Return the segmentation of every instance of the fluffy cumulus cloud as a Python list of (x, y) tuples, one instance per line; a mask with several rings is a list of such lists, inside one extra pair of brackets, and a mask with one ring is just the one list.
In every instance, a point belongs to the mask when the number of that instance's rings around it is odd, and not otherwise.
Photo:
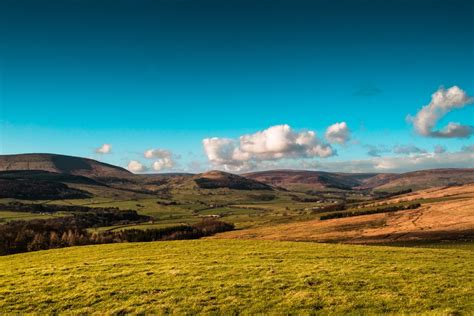
[(408, 119), (413, 125), (417, 133), (423, 136), (431, 137), (450, 138), (465, 138), (471, 136), (474, 132), (474, 126), (462, 125), (460, 123), (450, 122), (446, 126), (439, 130), (436, 130), (436, 125), (439, 120), (449, 112), (455, 109), (459, 109), (474, 102), (474, 98), (468, 96), (466, 92), (456, 86), (454, 86), (448, 89), (440, 88), (432, 95), (431, 102), (425, 106), (413, 117), (408, 116)]
[(95, 149), (95, 153), (100, 154), (107, 154), (111, 153), (112, 147), (112, 145), (110, 144), (103, 144), (103, 145)]
[(169, 150), (161, 149), (149, 149), (144, 152), (144, 157), (148, 159), (159, 158), (169, 158), (173, 155), (172, 154)]
[(349, 139), (350, 141), (350, 131), (346, 123), (347, 122), (339, 122), (341, 123), (336, 123), (328, 127), (325, 134), (325, 138), (326, 138), (328, 142), (332, 143), (345, 144)]
[(153, 170), (158, 171), (168, 170), (173, 168), (174, 166), (174, 162), (171, 158), (165, 157), (166, 158), (161, 158), (153, 162), (152, 166)]
[(143, 164), (138, 161), (134, 160), (131, 160), (128, 164), (127, 169), (128, 167), (128, 170), (134, 173), (136, 173), (145, 172), (147, 169)]
[(396, 154), (407, 155), (415, 154), (426, 153), (427, 151), (414, 145), (398, 145), (393, 148), (393, 152)]
[(228, 170), (240, 170), (253, 168), (262, 162), (269, 161), (274, 161), (284, 159), (294, 159), (319, 157), (323, 158), (335, 155), (335, 152), (329, 144), (325, 143), (318, 137), (314, 131), (304, 131), (298, 132), (294, 130), (288, 125), (277, 125), (256, 133), (240, 136), (240, 139), (218, 138), (207, 138), (203, 140), (203, 144), (205, 152), (210, 162), (214, 165), (221, 166)]
[(175, 166), (175, 158), (172, 152), (168, 150), (164, 149), (149, 149), (144, 152), (144, 157), (148, 159), (152, 159), (156, 160), (152, 163), (151, 168), (156, 171), (161, 171), (173, 169)]

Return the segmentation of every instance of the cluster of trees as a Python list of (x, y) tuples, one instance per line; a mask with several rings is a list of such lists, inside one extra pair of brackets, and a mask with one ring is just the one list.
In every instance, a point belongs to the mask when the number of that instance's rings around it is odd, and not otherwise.
[(298, 202), (306, 202), (304, 203), (318, 202), (322, 199), (318, 198), (313, 198), (303, 197), (295, 195), (291, 195), (292, 200)]
[(374, 193), (376, 199), (384, 199), (400, 195), (410, 193), (412, 192), (412, 189), (406, 189), (397, 191), (392, 192), (388, 192), (376, 191)]
[(234, 225), (218, 221), (209, 220), (193, 225), (183, 225), (159, 229), (152, 229), (142, 230), (134, 229), (115, 232), (108, 231), (104, 232), (88, 232), (81, 222), (74, 221), (69, 218), (54, 218), (56, 219), (23, 221), (13, 221), (0, 226), (0, 255), (4, 255), (32, 251), (81, 245), (112, 243), (125, 242), (143, 242), (164, 240), (195, 239), (217, 233), (234, 229)]
[(91, 196), (89, 193), (81, 190), (71, 188), (64, 184), (59, 182), (55, 182), (31, 179), (26, 180), (22, 179), (0, 179), (0, 198), (12, 198), (28, 200), (70, 199), (87, 198)]
[(249, 197), (251, 200), (258, 201), (271, 201), (275, 199), (277, 197), (273, 194), (268, 194), (262, 193), (264, 194), (253, 194), (249, 195)]
[(345, 210), (347, 207), (345, 203), (335, 203), (335, 204), (320, 206), (312, 208), (313, 212), (316, 213), (332, 212)]
[(17, 202), (13, 202), (6, 204), (0, 204), (0, 208), (12, 211), (46, 214), (52, 214), (60, 212), (71, 214), (71, 216), (66, 216), (62, 218), (58, 218), (53, 220), (77, 227), (82, 228), (86, 228), (107, 226), (120, 225), (148, 221), (152, 218), (148, 216), (140, 215), (134, 210), (121, 210), (115, 207), (90, 207), (74, 205), (30, 204), (25, 204)]
[(0, 226), (0, 255), (10, 254), (44, 249), (65, 247), (75, 245), (86, 244), (87, 231), (82, 227), (71, 217), (58, 218), (45, 220), (17, 221), (12, 221)]
[(355, 216), (375, 214), (379, 213), (392, 212), (403, 210), (415, 209), (420, 207), (422, 205), (418, 203), (412, 203), (414, 204), (387, 206), (387, 207), (371, 209), (367, 210), (358, 210), (328, 214), (320, 216), (320, 220), (325, 220), (330, 219), (350, 217)]
[(266, 184), (262, 183), (252, 180), (236, 176), (231, 175), (227, 177), (210, 179), (206, 178), (199, 178), (194, 180), (198, 187), (202, 189), (212, 189), (225, 188), (239, 190), (266, 190), (273, 191), (272, 187)]

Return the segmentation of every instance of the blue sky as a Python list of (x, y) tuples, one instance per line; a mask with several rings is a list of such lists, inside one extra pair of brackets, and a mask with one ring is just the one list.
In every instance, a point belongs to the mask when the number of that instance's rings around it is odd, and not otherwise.
[[(459, 166), (474, 167), (467, 149), (473, 142), (471, 137), (431, 137), (417, 133), (405, 117), (410, 114), (414, 116), (440, 87), (458, 86), (470, 96), (474, 95), (474, 5), (472, 1), (367, 1), (308, 1), (298, 0), (266, 1), (194, 1), (190, 0), (132, 1), (7, 1), (0, 3), (0, 125), (0, 153), (49, 152), (91, 157), (123, 166), (135, 159), (150, 170), (153, 160), (143, 157), (144, 151), (152, 148), (168, 150), (174, 166), (156, 171), (187, 170), (228, 167), (226, 163), (215, 163), (203, 147), (202, 140), (211, 137), (238, 139), (240, 135), (252, 134), (277, 125), (288, 124), (293, 134), (308, 130), (315, 131), (323, 143), (327, 127), (337, 122), (346, 122), (350, 132), (348, 142), (331, 144), (334, 154), (327, 157), (286, 152), (283, 159), (258, 154), (251, 157), (250, 169), (285, 167), (338, 170), (337, 162), (356, 161), (348, 171), (373, 170), (364, 164), (373, 157), (367, 154), (369, 146), (386, 146), (383, 156), (392, 159), (394, 146), (414, 145), (431, 153), (435, 145), (443, 145), (451, 156), (423, 158), (419, 165), (393, 166), (393, 171), (429, 167)], [(474, 107), (468, 102), (440, 118), (436, 125), (439, 130), (451, 121), (468, 126), (474, 125)], [(94, 153), (103, 144), (110, 144), (113, 150), (106, 154)], [(416, 153), (409, 153), (403, 159), (413, 159)], [(451, 154), (464, 151), (460, 157)]]

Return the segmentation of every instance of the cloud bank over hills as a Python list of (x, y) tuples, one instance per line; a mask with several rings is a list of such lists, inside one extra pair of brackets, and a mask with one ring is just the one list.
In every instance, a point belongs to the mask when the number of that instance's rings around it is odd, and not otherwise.
[[(474, 167), (474, 152), (469, 144), (465, 144), (457, 151), (450, 150), (443, 144), (432, 145), (431, 151), (414, 143), (389, 145), (362, 144), (353, 134), (346, 121), (341, 121), (328, 126), (325, 130), (323, 137), (318, 136), (315, 130), (297, 130), (287, 124), (275, 125), (262, 130), (232, 138), (224, 137), (208, 137), (201, 140), (204, 156), (185, 162), (184, 167), (177, 161), (182, 157), (169, 150), (161, 148), (152, 148), (143, 152), (142, 158), (151, 161), (147, 164), (138, 158), (129, 160), (128, 169), (135, 173), (173, 171), (199, 172), (213, 168), (236, 172), (285, 168), (300, 169), (315, 169), (329, 171), (360, 172), (400, 172), (431, 168), (462, 167)], [(453, 122), (447, 123), (444, 127), (437, 129), (436, 125), (445, 116), (454, 110), (463, 108), (473, 103), (474, 99), (458, 86), (453, 86), (447, 89), (440, 88), (432, 94), (430, 103), (422, 107), (414, 117), (408, 116), (408, 121), (412, 124), (417, 135), (428, 138), (453, 139), (467, 139), (474, 133), (474, 126)], [(368, 158), (345, 159), (346, 153), (352, 151), (354, 147), (363, 148)], [(104, 144), (94, 151), (100, 154), (111, 154), (112, 144)]]

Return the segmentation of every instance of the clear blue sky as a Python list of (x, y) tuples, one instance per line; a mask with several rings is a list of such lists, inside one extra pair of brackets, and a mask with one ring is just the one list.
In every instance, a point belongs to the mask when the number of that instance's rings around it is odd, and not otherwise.
[[(415, 115), (439, 87), (459, 86), (470, 95), (474, 95), (474, 3), (469, 0), (437, 1), (367, 1), (317, 1), (295, 0), (267, 1), (201, 0), (121, 1), (83, 0), (39, 1), (5, 0), (0, 3), (0, 153), (50, 152), (99, 158), (94, 149), (105, 143), (112, 145), (112, 153), (100, 156), (101, 160), (125, 166), (131, 159), (147, 163), (142, 153), (151, 147), (173, 151), (180, 169), (186, 169), (189, 162), (207, 162), (201, 139), (214, 136), (233, 138), (263, 130), (273, 125), (288, 124), (295, 130), (315, 130), (321, 138), (326, 128), (333, 123), (345, 121), (351, 130), (353, 140), (345, 145), (333, 145), (339, 155), (317, 161), (339, 161), (372, 159), (367, 154), (367, 145), (384, 145), (390, 147), (411, 144), (431, 152), (437, 144), (445, 146), (448, 152), (455, 152), (472, 143), (472, 138), (431, 138), (416, 134), (406, 119), (407, 114)], [(441, 127), (451, 121), (474, 126), (474, 106), (467, 106), (449, 113), (437, 124)]]

